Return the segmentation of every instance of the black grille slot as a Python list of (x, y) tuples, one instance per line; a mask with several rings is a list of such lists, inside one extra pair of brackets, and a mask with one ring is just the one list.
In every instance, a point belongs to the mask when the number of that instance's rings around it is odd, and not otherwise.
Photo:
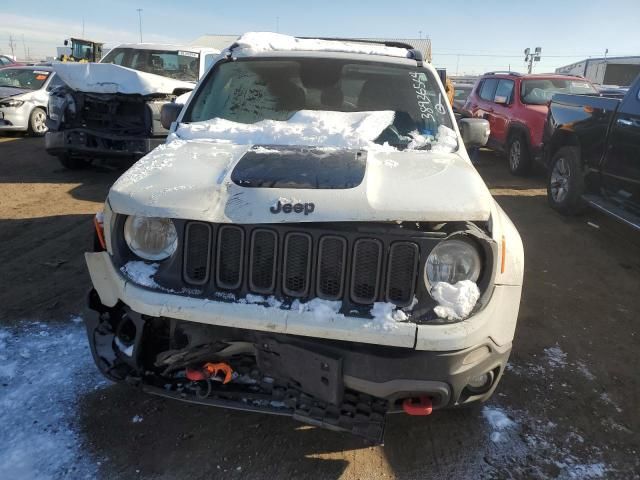
[(379, 291), (380, 273), (380, 269), (382, 258), (382, 245), (380, 241), (373, 239), (360, 239), (355, 242), (354, 249), (351, 282), (351, 297), (354, 302), (362, 304), (370, 304), (375, 302)]
[(325, 236), (321, 238), (319, 245), (318, 260), (317, 293), (320, 298), (331, 300), (338, 300), (343, 296), (344, 284), (344, 276), (346, 249), (346, 241), (344, 238), (335, 236)]
[(387, 273), (387, 277), (386, 300), (402, 307), (411, 304), (413, 298), (415, 281), (418, 263), (419, 251), (417, 244), (406, 242), (396, 242), (390, 248)]
[(265, 229), (255, 229), (252, 234), (250, 262), (249, 283), (249, 289), (257, 293), (268, 294), (273, 292), (275, 287), (276, 269), (277, 236), (274, 231)]
[(211, 250), (211, 225), (199, 222), (192, 222), (186, 225), (185, 236), (186, 240), (184, 250), (184, 277), (187, 282), (194, 285), (203, 285), (208, 281)]
[(225, 289), (236, 289), (240, 287), (241, 283), (241, 276), (243, 260), (244, 244), (244, 232), (241, 228), (233, 226), (222, 226), (219, 231), (218, 245), (216, 263), (218, 267), (216, 270), (216, 282), (219, 287)]
[(309, 289), (310, 269), (312, 240), (310, 235), (302, 233), (291, 233), (286, 236), (284, 253), (283, 290), (285, 294), (296, 297), (303, 297), (307, 295)]

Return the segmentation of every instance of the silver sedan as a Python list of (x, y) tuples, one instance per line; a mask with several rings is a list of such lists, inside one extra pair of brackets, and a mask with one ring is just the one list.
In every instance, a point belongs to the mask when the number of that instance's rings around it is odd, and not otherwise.
[(0, 132), (11, 131), (23, 131), (38, 136), (44, 135), (47, 130), (45, 122), (49, 94), (51, 90), (62, 83), (51, 67), (39, 66), (29, 67), (23, 66), (5, 68), (0, 70)]

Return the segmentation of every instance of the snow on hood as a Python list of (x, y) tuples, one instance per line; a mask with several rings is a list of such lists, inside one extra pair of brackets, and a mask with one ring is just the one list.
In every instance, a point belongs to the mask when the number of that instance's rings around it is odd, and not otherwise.
[(54, 63), (53, 68), (59, 76), (71, 89), (82, 92), (111, 94), (115, 93), (147, 95), (158, 94), (172, 94), (175, 89), (193, 89), (195, 84), (135, 70), (114, 64), (104, 63)]
[(306, 39), (270, 32), (248, 32), (241, 36), (234, 44), (233, 52), (234, 56), (249, 56), (261, 53), (275, 51), (324, 51), (350, 53), (382, 55), (407, 58), (411, 55), (407, 49), (373, 44), (333, 40)]
[(359, 148), (371, 145), (384, 129), (394, 121), (394, 111), (360, 112), (343, 112), (303, 110), (297, 112), (287, 121), (263, 120), (252, 124), (238, 123), (219, 118), (201, 122), (180, 124), (176, 132), (179, 138), (185, 140), (205, 139), (221, 143), (231, 143), (239, 145), (267, 144), (272, 145), (308, 145), (332, 147)]
[(8, 87), (0, 87), (0, 99), (8, 98), (11, 97), (31, 92), (35, 91), (33, 90), (20, 88)]
[[(113, 186), (109, 195), (109, 201), (113, 210), (117, 213), (190, 219), (221, 223), (327, 222), (332, 221), (483, 221), (488, 219), (493, 201), (486, 186), (469, 161), (458, 154), (424, 150), (419, 151), (373, 150), (367, 151), (365, 177), (357, 187), (342, 189), (248, 188), (235, 184), (230, 177), (236, 165), (252, 146), (220, 143), (198, 140), (175, 140), (158, 147), (128, 170)], [(273, 213), (270, 208), (279, 202), (314, 203), (312, 213)]]

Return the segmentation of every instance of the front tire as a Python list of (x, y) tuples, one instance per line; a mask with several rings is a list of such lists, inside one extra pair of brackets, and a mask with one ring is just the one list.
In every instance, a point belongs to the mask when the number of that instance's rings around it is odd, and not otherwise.
[(583, 167), (579, 151), (577, 147), (562, 147), (555, 154), (552, 159), (547, 188), (547, 198), (551, 207), (557, 211), (565, 215), (575, 215), (580, 213), (584, 210), (585, 206), (582, 196), (585, 187)]
[(512, 133), (509, 138), (507, 151), (507, 155), (510, 174), (517, 176), (525, 176), (529, 173), (531, 165), (531, 157), (527, 143), (524, 134), (520, 133)]
[(39, 107), (37, 107), (32, 110), (29, 119), (28, 133), (32, 136), (41, 137), (46, 133), (48, 129), (46, 125), (46, 114), (45, 110)]

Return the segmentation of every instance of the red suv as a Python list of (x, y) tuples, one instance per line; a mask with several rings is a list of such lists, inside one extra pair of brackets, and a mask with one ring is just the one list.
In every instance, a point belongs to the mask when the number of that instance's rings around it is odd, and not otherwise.
[(596, 90), (589, 81), (581, 77), (547, 74), (521, 74), (514, 72), (490, 72), (483, 75), (475, 85), (463, 109), (473, 116), (487, 119), (490, 124), (490, 139), (486, 147), (507, 153), (510, 172), (515, 175), (525, 175), (529, 170), (533, 160), (541, 160), (543, 131), (548, 111), (548, 104), (555, 93), (589, 94), (597, 94)]

